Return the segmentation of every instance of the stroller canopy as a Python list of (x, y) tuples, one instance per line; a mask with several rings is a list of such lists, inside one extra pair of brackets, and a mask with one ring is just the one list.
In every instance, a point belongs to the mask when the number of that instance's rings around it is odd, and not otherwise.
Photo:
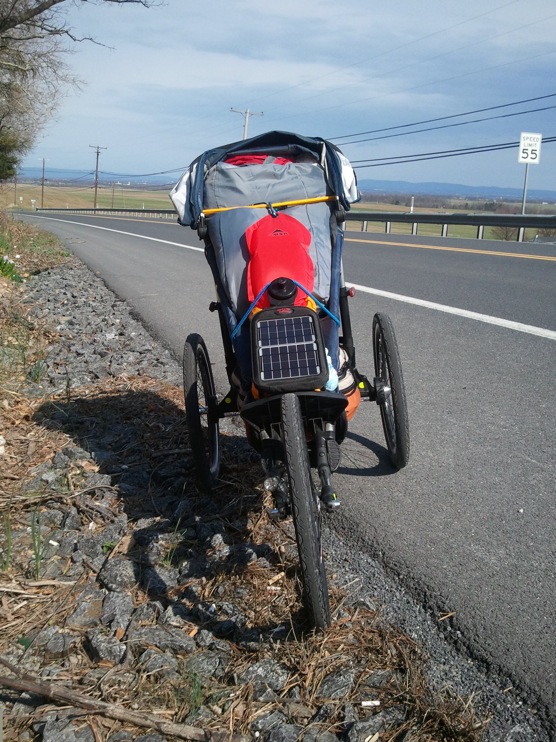
[(267, 154), (272, 157), (301, 157), (305, 155), (317, 162), (323, 170), (329, 192), (337, 197), (340, 204), (345, 210), (349, 210), (350, 204), (360, 199), (355, 174), (349, 162), (336, 146), (321, 138), (306, 137), (287, 132), (273, 131), (255, 137), (214, 148), (205, 152), (193, 161), (178, 183), (172, 189), (170, 196), (178, 214), (178, 220), (183, 225), (197, 228), (205, 203), (204, 193), (205, 179), (210, 170), (220, 162), (232, 157)]

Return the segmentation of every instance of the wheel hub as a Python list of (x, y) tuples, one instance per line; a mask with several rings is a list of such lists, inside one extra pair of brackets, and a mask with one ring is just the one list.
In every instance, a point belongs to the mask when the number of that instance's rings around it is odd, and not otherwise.
[(392, 392), (391, 387), (387, 383), (380, 379), (374, 379), (374, 384), (376, 396), (376, 400), (377, 404), (381, 405), (386, 404), (390, 400)]

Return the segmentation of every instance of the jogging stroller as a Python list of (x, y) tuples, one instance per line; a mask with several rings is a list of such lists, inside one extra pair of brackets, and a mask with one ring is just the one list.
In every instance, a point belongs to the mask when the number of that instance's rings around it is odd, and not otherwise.
[(376, 313), (373, 320), (374, 377), (372, 381), (357, 370), (348, 303), (354, 291), (345, 285), (342, 266), (343, 222), (351, 204), (359, 199), (355, 175), (348, 161), (336, 147), (323, 139), (275, 131), (207, 151), (192, 163), (170, 194), (181, 224), (195, 228), (205, 244), (205, 254), (214, 278), (217, 296), (208, 309), (218, 312), (230, 392), (222, 396), (216, 392), (208, 350), (200, 334), (187, 335), (183, 359), (185, 408), (191, 448), (199, 480), (205, 490), (211, 490), (218, 481), (220, 465), (219, 421), (227, 415), (241, 414), (249, 443), (259, 452), (266, 475), (265, 488), (273, 494), (273, 517), (293, 516), (301, 569), (303, 600), (311, 626), (322, 630), (330, 624), (330, 610), (321, 536), (321, 511), (334, 511), (340, 503), (332, 482), (332, 473), (340, 464), (340, 445), (346, 436), (348, 423), (363, 398), (379, 405), (389, 455), (395, 468), (405, 467), (409, 454), (409, 431), (402, 372), (393, 327), (388, 315)]

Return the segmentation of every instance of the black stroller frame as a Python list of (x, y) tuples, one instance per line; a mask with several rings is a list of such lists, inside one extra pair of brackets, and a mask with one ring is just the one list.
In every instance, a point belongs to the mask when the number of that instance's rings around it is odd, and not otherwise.
[[(335, 158), (335, 148), (320, 139), (310, 139), (280, 132), (270, 133), (207, 152), (192, 164), (189, 174), (189, 217), (179, 210), (181, 223), (194, 227), (205, 242), (205, 254), (216, 283), (216, 299), (208, 308), (218, 314), (230, 391), (220, 399), (216, 391), (208, 350), (202, 337), (195, 332), (186, 337), (183, 360), (185, 408), (191, 448), (200, 485), (208, 492), (217, 484), (220, 470), (219, 420), (229, 415), (241, 414), (249, 443), (260, 453), (265, 475), (265, 489), (271, 492), (275, 503), (270, 513), (275, 518), (293, 517), (301, 570), (302, 598), (311, 627), (322, 630), (330, 625), (331, 617), (321, 531), (322, 511), (333, 511), (340, 505), (331, 476), (340, 463), (340, 446), (347, 433), (347, 396), (337, 389), (325, 389), (330, 371), (322, 361), (327, 358), (320, 328), (326, 313), (339, 327), (335, 337), (360, 398), (378, 404), (387, 446), (392, 463), (398, 470), (409, 462), (409, 434), (407, 408), (399, 353), (391, 319), (384, 313), (375, 313), (372, 326), (374, 373), (372, 380), (358, 371), (348, 302), (355, 292), (344, 283), (341, 259), (345, 211), (350, 205), (343, 195), (337, 174), (331, 173), (330, 160), (324, 164), (330, 191), (322, 197), (239, 205), (231, 203), (214, 208), (206, 208), (202, 185), (208, 170), (229, 153), (297, 153), (306, 146), (327, 147), (327, 157)], [(295, 280), (283, 275), (263, 287), (271, 298), (271, 306), (253, 313), (254, 301), (238, 320), (216, 256), (209, 228), (211, 215), (236, 208), (261, 208), (272, 216), (295, 205), (312, 204), (318, 200), (329, 204), (331, 257), (330, 295), (324, 303), (309, 290), (305, 291), (319, 306), (307, 309), (292, 305), (290, 299), (272, 301), (272, 296), (281, 298)], [(262, 380), (256, 353), (267, 353), (267, 349), (258, 350), (259, 329), (265, 330), (267, 324), (285, 329), (285, 345), (300, 345), (287, 335), (295, 322), (309, 329), (313, 355), (306, 373), (297, 373), (293, 378)], [(239, 367), (238, 350), (249, 342), (253, 377), (245, 379)], [(278, 351), (269, 346), (270, 365)]]

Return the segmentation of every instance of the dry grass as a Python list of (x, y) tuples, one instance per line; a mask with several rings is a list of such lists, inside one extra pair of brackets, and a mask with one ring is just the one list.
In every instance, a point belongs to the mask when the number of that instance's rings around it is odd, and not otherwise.
[[(71, 676), (60, 678), (86, 688), (91, 697), (158, 714), (179, 722), (201, 703), (216, 711), (216, 719), (207, 723), (207, 729), (229, 729), (247, 735), (253, 720), (273, 710), (305, 726), (323, 704), (318, 688), (331, 673), (345, 671), (354, 672), (354, 685), (340, 698), (325, 699), (328, 710), (326, 730), (340, 733), (347, 703), (363, 718), (370, 712), (363, 704), (373, 701), (377, 712), (392, 708), (402, 709), (406, 718), (395, 731), (376, 738), (382, 742), (398, 740), (477, 742), (485, 729), (469, 699), (431, 693), (423, 670), (427, 659), (416, 643), (397, 629), (384, 624), (377, 612), (350, 604), (350, 596), (331, 584), (334, 625), (323, 635), (305, 634), (299, 619), (301, 608), (295, 542), (290, 522), (277, 525), (267, 517), (258, 466), (225, 453), (225, 481), (216, 495), (217, 511), (206, 512), (206, 497), (188, 490), (188, 497), (207, 526), (217, 525), (228, 543), (268, 546), (270, 559), (260, 559), (241, 568), (224, 563), (205, 578), (196, 578), (163, 596), (189, 610), (199, 603), (214, 606), (214, 627), (226, 618), (220, 607), (238, 603), (245, 618), (244, 632), (255, 631), (259, 638), (247, 646), (235, 645), (226, 673), (208, 687), (199, 686), (184, 657), (180, 659), (181, 684), (157, 682), (156, 677), (124, 667), (105, 668), (99, 676), (85, 652), (78, 650), (72, 659)], [(187, 448), (180, 389), (147, 377), (109, 380), (77, 390), (75, 399), (21, 400), (9, 411), (9, 421), (19, 432), (11, 451), (13, 479), (8, 480), (0, 492), (0, 508), (9, 506), (14, 528), (28, 519), (30, 511), (45, 506), (47, 499), (22, 497), (18, 493), (26, 469), (42, 462), (71, 439), (79, 436), (80, 421), (90, 419), (92, 409), (109, 407), (119, 425), (135, 429), (138, 444), (119, 451), (119, 462), (131, 467), (144, 457), (152, 474), (162, 464), (183, 456)], [(74, 600), (84, 584), (64, 586), (23, 578), (24, 561), (14, 557), (4, 585), (17, 585), (20, 591), (9, 602), (9, 617), (1, 644), (18, 641), (20, 637), (32, 636), (55, 620), (57, 624), (75, 608)], [(288, 686), (275, 700), (255, 701), (251, 684), (238, 685), (234, 680), (257, 660), (271, 658), (289, 670)], [(169, 564), (180, 564), (180, 550), (192, 544), (179, 529), (164, 538)], [(55, 430), (48, 424), (50, 407), (70, 411), (73, 422), (66, 430)], [(71, 478), (73, 485), (59, 499), (78, 503), (80, 463), (76, 463)], [(275, 639), (267, 638), (273, 627), (290, 626)], [(140, 511), (145, 505), (144, 496), (126, 506)], [(90, 512), (91, 521), (102, 527), (103, 513)], [(128, 541), (127, 556), (141, 560), (141, 556)], [(154, 502), (160, 494), (153, 483), (147, 496)], [(195, 636), (200, 626), (191, 623), (182, 629)], [(139, 589), (135, 594), (136, 606), (148, 599)], [(93, 677), (103, 677), (101, 686), (90, 685)], [(373, 680), (377, 674), (388, 677), (377, 686)], [(26, 442), (36, 443), (31, 457)], [(114, 495), (114, 512), (118, 507), (118, 497)], [(131, 688), (128, 681), (132, 674), (135, 682)], [(48, 495), (49, 506), (57, 499)]]
[[(13, 185), (9, 186), (5, 185), (0, 187), (0, 208), (8, 209), (14, 207), (14, 195), (17, 202), (15, 206), (19, 208), (29, 209), (42, 207), (47, 208), (94, 208), (94, 186), (56, 185), (46, 185), (43, 191), (40, 183), (18, 183), (16, 195)], [(142, 190), (119, 185), (111, 186), (101, 185), (97, 192), (97, 206), (106, 208), (171, 209), (172, 205), (168, 196), (171, 186), (166, 187), (160, 190)]]

